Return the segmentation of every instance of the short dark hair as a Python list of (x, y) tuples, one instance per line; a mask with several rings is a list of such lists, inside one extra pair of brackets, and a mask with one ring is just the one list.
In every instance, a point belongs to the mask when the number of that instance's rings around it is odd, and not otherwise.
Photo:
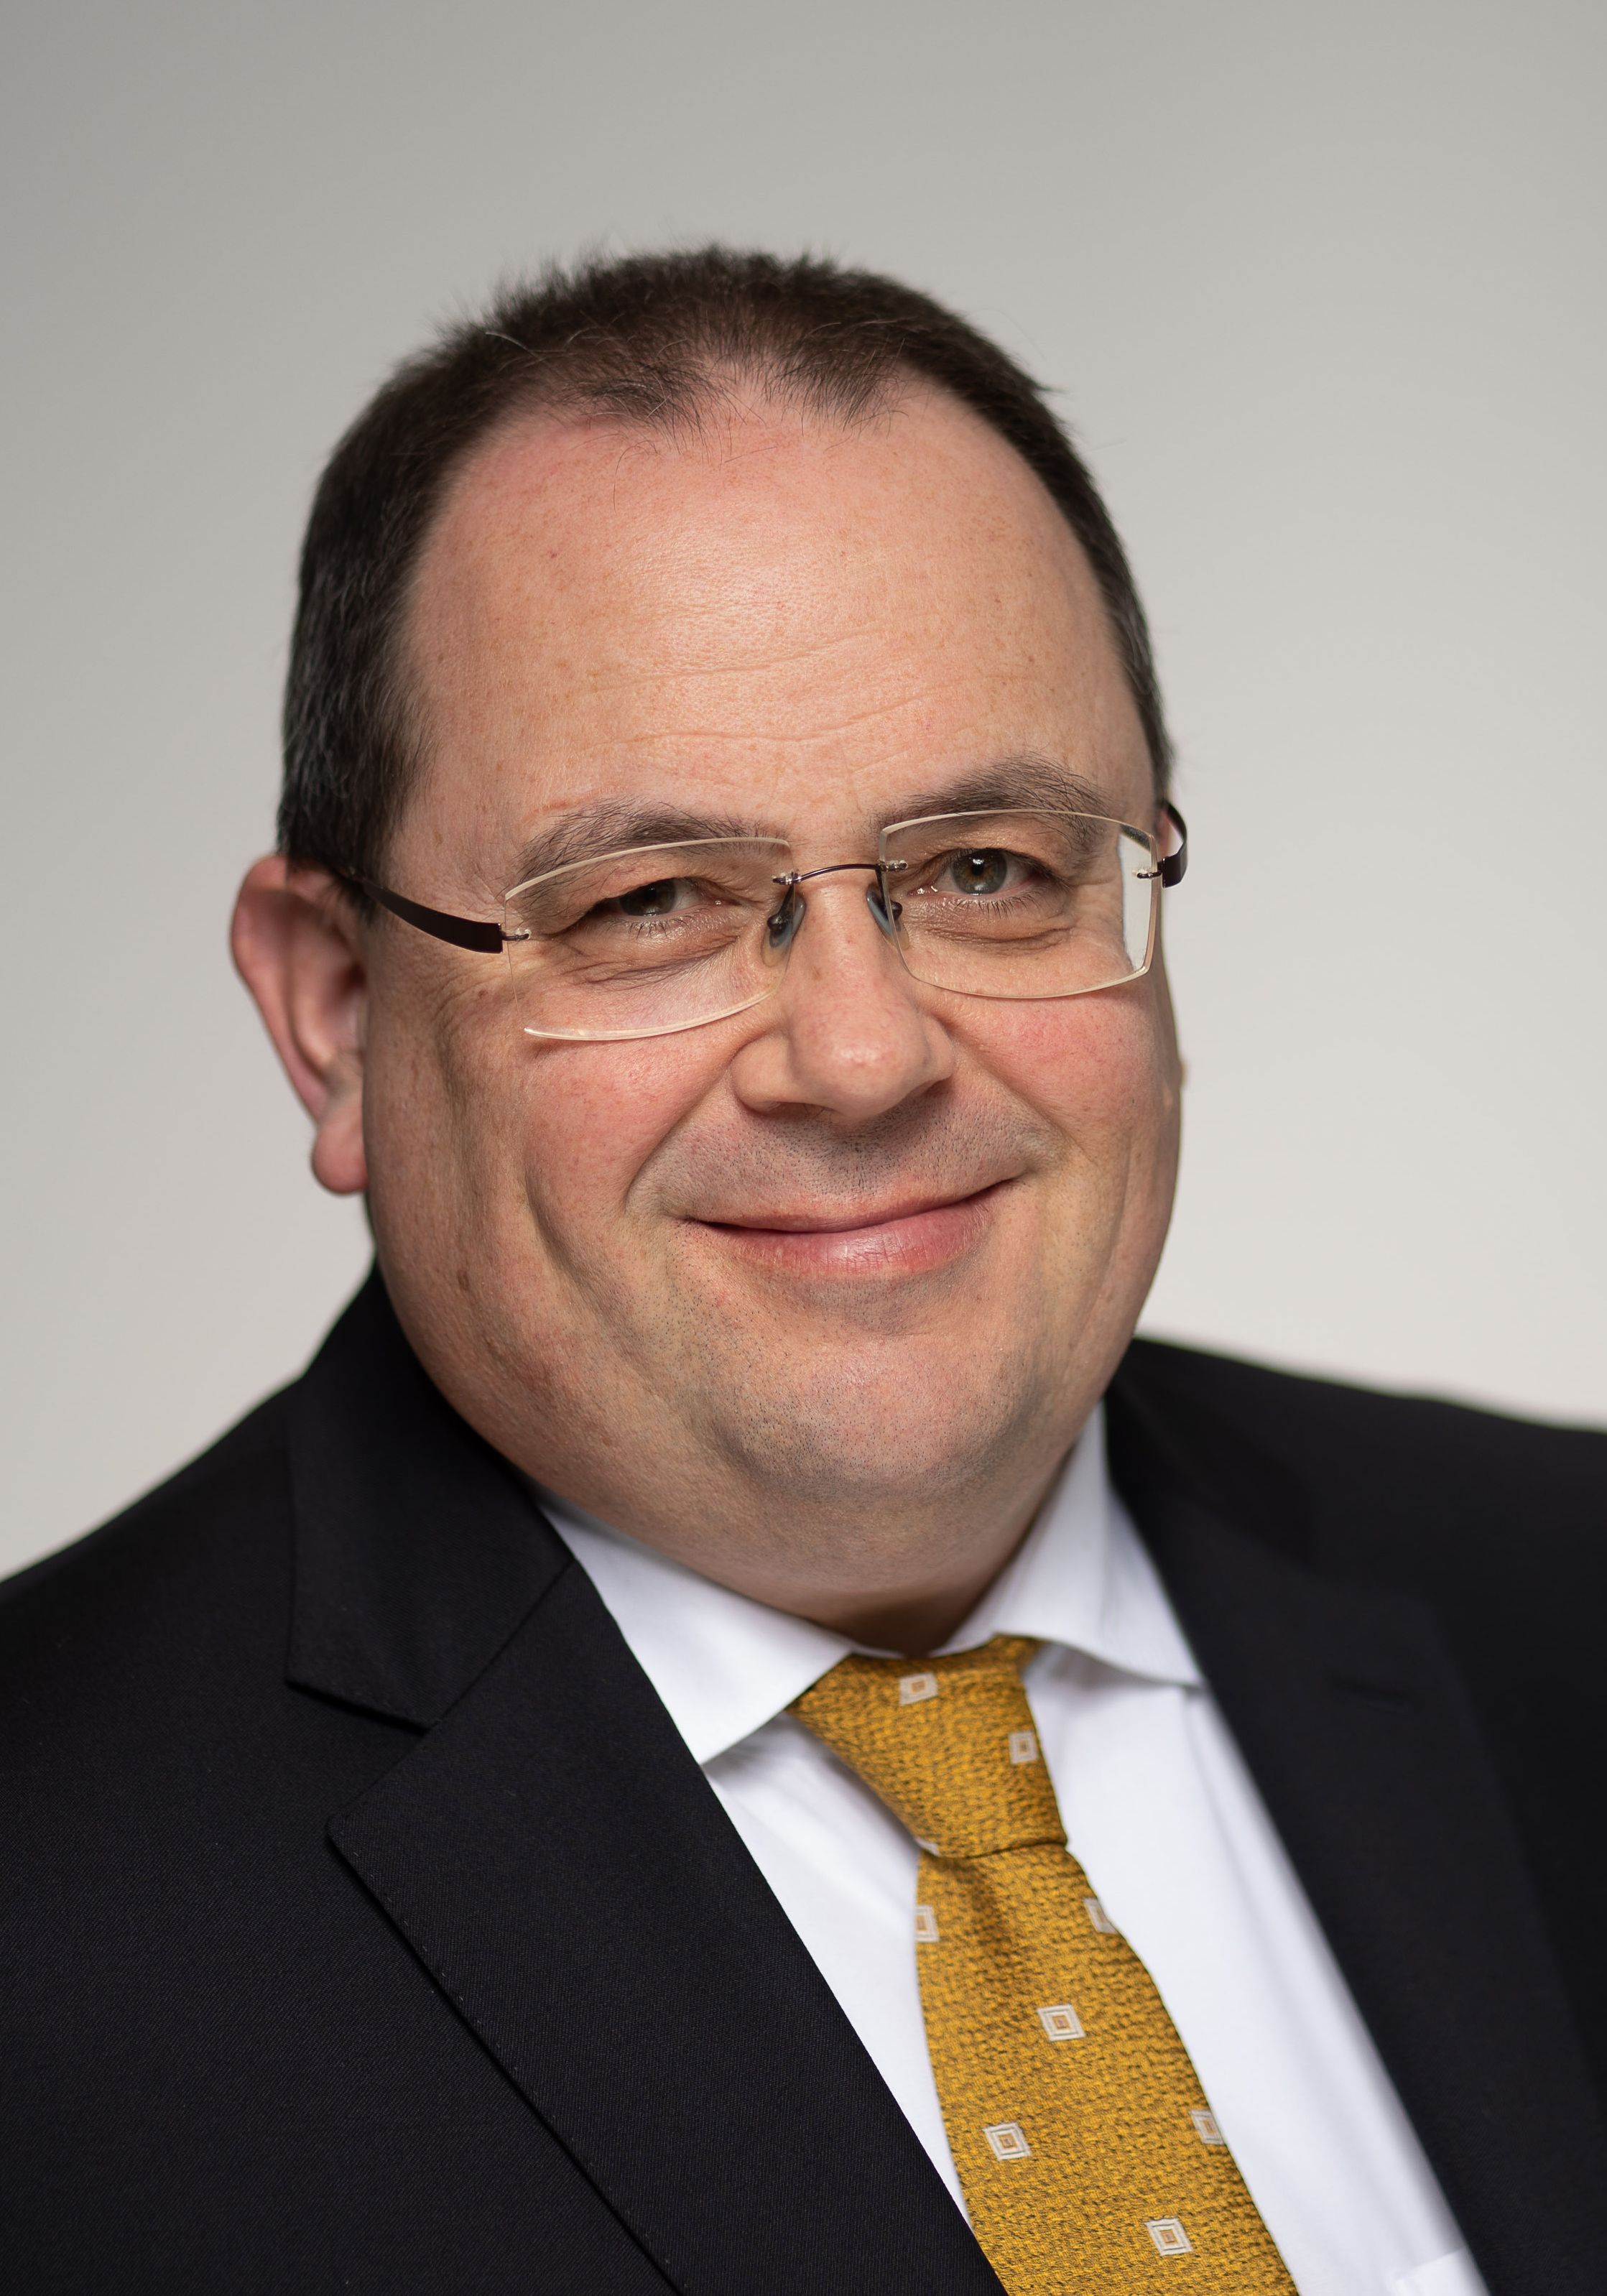
[(1060, 508), (1091, 563), (1147, 742), (1157, 790), (1165, 789), (1171, 758), (1145, 620), (1122, 546), (1092, 479), (1034, 381), (975, 328), (928, 297), (891, 280), (809, 258), (791, 260), (713, 246), (559, 268), (500, 292), (482, 316), (457, 324), (395, 372), (340, 442), (319, 482), (306, 535), (283, 712), (284, 775), (279, 816), (280, 849), (290, 859), (373, 878), (422, 757), (421, 727), (409, 687), (403, 643), (413, 576), (449, 480), (489, 432), (526, 408), (544, 408), (677, 430), (692, 427), (738, 384), (849, 423), (885, 403), (902, 378), (922, 377), (972, 409), (1021, 455)]

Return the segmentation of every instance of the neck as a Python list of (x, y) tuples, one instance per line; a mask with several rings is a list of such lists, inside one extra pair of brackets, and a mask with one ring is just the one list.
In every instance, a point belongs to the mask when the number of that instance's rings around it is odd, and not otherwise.
[(928, 1654), (942, 1646), (955, 1633), (1020, 1547), (1032, 1521), (1029, 1516), (1001, 1554), (989, 1556), (963, 1584), (951, 1582), (929, 1591), (893, 1590), (883, 1595), (854, 1595), (845, 1602), (820, 1603), (808, 1614), (815, 1622), (869, 1648), (915, 1656)]
[(720, 1585), (872, 1648), (924, 1656), (949, 1640), (1019, 1550), (1063, 1463), (1063, 1451), (1008, 1495), (971, 1493), (966, 1502), (917, 1514), (890, 1504), (873, 1510), (791, 1506), (774, 1495), (726, 1521), (710, 1506), (696, 1516), (674, 1505), (672, 1494), (660, 1487), (650, 1510), (618, 1488), (605, 1493), (577, 1489), (573, 1478), (534, 1469), (537, 1478), (601, 1519)]

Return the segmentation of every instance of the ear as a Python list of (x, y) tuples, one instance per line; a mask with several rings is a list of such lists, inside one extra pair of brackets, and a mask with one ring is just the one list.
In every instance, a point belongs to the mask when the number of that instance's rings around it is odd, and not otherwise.
[(363, 1137), (363, 1033), (368, 980), (359, 925), (345, 890), (327, 871), (293, 866), (277, 855), (257, 861), (243, 880), (234, 914), (231, 939), (234, 962), (259, 1010), (291, 1084), (317, 1127), (311, 1164), (320, 1184), (336, 1194), (361, 1193), (368, 1184)]

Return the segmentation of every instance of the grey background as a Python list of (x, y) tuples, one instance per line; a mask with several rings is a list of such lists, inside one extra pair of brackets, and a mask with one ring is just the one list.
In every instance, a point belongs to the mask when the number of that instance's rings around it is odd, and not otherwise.
[(236, 877), (272, 835), (276, 706), (299, 523), (322, 456), (390, 361), (504, 271), (576, 250), (707, 237), (828, 250), (896, 271), (955, 301), (1057, 387), (1128, 539), (1158, 634), (1196, 862), (1168, 924), (1190, 1072), (1185, 1186), (1147, 1328), (1289, 1364), (1564, 1417), (1604, 1417), (1602, 786), (1603, 15), (1598, 5), (1160, 0), (641, 4), (119, 4), (12, 0), (4, 56), (5, 834), (4, 1412), (0, 1561), (19, 1562), (69, 1537), (166, 1472), (302, 1363), (366, 1259), (360, 1210), (324, 1198), (306, 1173), (306, 1130), (228, 965), (224, 931)]

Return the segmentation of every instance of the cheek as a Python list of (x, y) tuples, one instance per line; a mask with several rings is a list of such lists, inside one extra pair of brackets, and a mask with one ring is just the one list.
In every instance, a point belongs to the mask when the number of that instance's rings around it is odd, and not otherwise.
[(477, 1017), (475, 996), (455, 997), (434, 980), (425, 979), (422, 990), (404, 980), (414, 993), (399, 995), (390, 980), (372, 1001), (365, 1059), (364, 1117), (370, 1171), (370, 1209), (378, 1226), (389, 1236), (406, 1232), (413, 1244), (458, 1262), (495, 1190), (495, 1151), (502, 1128), (497, 1119), (500, 1084), (489, 1051), (493, 1036)]
[(984, 1063), (1008, 1088), (1044, 1117), (1081, 1155), (1121, 1155), (1125, 1161), (1166, 1146), (1177, 1122), (1177, 1059), (1164, 999), (1148, 980), (1125, 989), (1071, 999), (996, 1004), (991, 1010), (987, 1038), (976, 1047)]
[(549, 1241), (569, 1251), (608, 1248), (609, 1230), (629, 1213), (636, 1177), (679, 1124), (702, 1103), (728, 1061), (690, 1031), (682, 1037), (604, 1046), (539, 1046), (523, 1062), (514, 1134), (520, 1144), (523, 1192), (532, 1215)]

